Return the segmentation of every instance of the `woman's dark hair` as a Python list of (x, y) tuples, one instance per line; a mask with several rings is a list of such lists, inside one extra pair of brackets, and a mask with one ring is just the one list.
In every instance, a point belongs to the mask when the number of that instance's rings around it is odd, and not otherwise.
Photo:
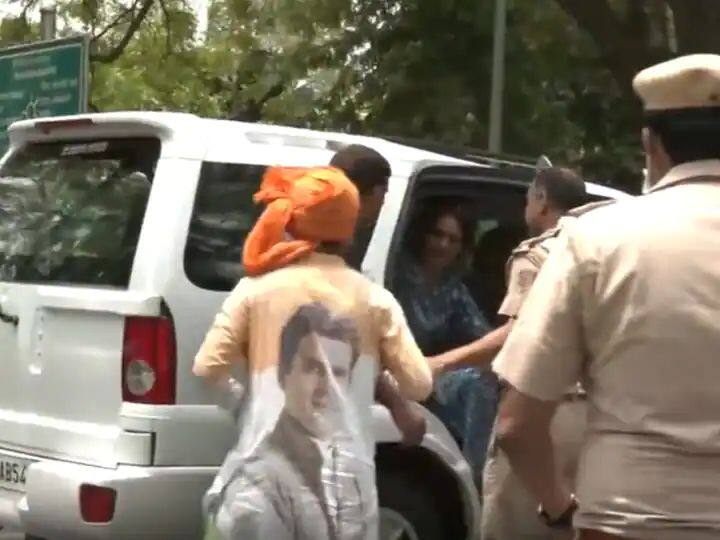
[(300, 344), (303, 338), (312, 333), (349, 344), (352, 348), (351, 373), (359, 355), (359, 336), (354, 321), (348, 317), (334, 315), (322, 304), (318, 302), (301, 305), (294, 313), (283, 327), (280, 338), (280, 359), (278, 367), (278, 379), (282, 387), (286, 375), (290, 372)]
[(409, 231), (409, 235), (406, 246), (409, 254), (417, 260), (421, 260), (424, 247), (427, 236), (435, 230), (438, 222), (442, 217), (449, 216), (455, 219), (460, 227), (462, 238), (462, 250), (466, 255), (474, 247), (476, 222), (466, 207), (459, 201), (439, 201), (431, 199), (425, 203), (412, 222)]
[(687, 109), (668, 111), (662, 111), (655, 113), (646, 113), (645, 124), (661, 139), (664, 148), (674, 164), (678, 164), (708, 159), (720, 159), (720, 107), (707, 108)]

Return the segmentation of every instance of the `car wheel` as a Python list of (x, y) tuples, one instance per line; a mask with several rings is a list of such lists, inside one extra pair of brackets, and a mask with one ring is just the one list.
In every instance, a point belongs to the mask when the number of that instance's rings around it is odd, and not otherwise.
[(416, 526), (400, 513), (390, 508), (380, 507), (380, 540), (420, 540), (416, 530)]
[(400, 467), (381, 463), (378, 464), (377, 479), (379, 503), (380, 540), (433, 540), (462, 539), (464, 535), (458, 536), (458, 524), (449, 522), (456, 512), (449, 512), (445, 503), (448, 498), (452, 499), (452, 494), (437, 493), (437, 484), (423, 474), (424, 470), (405, 465)]

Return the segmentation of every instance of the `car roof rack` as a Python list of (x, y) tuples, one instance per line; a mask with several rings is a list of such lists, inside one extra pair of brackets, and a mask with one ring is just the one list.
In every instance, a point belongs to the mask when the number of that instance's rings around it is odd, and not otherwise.
[(530, 158), (507, 154), (496, 154), (482, 149), (459, 145), (446, 144), (440, 142), (395, 136), (380, 136), (380, 138), (399, 144), (437, 153), (475, 163), (494, 167), (505, 170), (509, 169), (523, 179), (532, 180), (536, 171), (537, 161)]

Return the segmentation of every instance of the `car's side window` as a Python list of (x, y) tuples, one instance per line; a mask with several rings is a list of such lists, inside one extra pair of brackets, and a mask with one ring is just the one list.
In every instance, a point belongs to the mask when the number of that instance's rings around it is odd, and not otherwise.
[(205, 289), (221, 291), (230, 291), (243, 275), (241, 260), (244, 240), (262, 211), (253, 201), (253, 195), (258, 189), (266, 166), (213, 162), (206, 162), (202, 165), (184, 257), (185, 273), (194, 284)]
[[(447, 181), (442, 184), (434, 183), (424, 185), (420, 182), (411, 204), (410, 215), (404, 230), (398, 231), (400, 238), (397, 251), (390, 263), (393, 267), (390, 287), (401, 300), (404, 296), (402, 289), (414, 278), (408, 273), (417, 272), (416, 280), (422, 281), (423, 268), (427, 267), (431, 273), (433, 268), (443, 256), (443, 246), (449, 240), (437, 237), (437, 224), (427, 222), (441, 218), (433, 209), (439, 207), (450, 208), (465, 221), (463, 234), (471, 236), (456, 260), (447, 261), (448, 267), (442, 272), (462, 281), (476, 305), (486, 320), (493, 325), (501, 323), (496, 314), (505, 292), (505, 270), (506, 262), (512, 250), (526, 235), (523, 217), (525, 187), (515, 184), (471, 182), (466, 183)], [(414, 286), (410, 302), (417, 303), (418, 296), (424, 294), (418, 286)], [(432, 318), (442, 319), (443, 314), (433, 312), (417, 318), (425, 320)], [(426, 307), (433, 303), (428, 300)]]

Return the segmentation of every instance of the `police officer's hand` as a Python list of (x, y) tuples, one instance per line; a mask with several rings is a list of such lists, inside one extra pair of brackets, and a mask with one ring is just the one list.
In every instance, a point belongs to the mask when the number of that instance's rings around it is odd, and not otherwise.
[(435, 356), (427, 357), (428, 362), (434, 377), (435, 377), (445, 372), (447, 364), (449, 363), (450, 357), (448, 353), (444, 353)]

